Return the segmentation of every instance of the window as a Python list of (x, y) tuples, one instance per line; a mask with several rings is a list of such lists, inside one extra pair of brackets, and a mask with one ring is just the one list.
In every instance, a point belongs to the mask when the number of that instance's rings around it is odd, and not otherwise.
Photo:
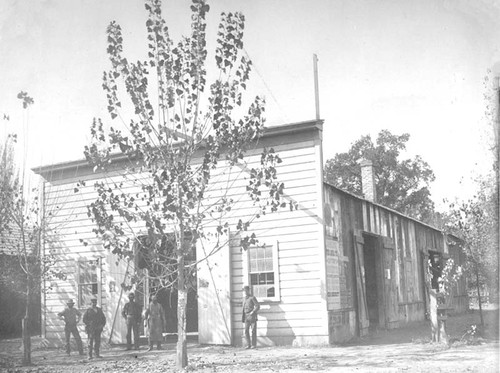
[(274, 301), (279, 300), (279, 277), (277, 261), (277, 244), (276, 246), (252, 247), (248, 248), (248, 263), (249, 285), (251, 286), (254, 297), (255, 296), (260, 300), (269, 300)]
[(90, 305), (91, 298), (95, 297), (100, 300), (100, 274), (100, 262), (99, 258), (94, 260), (82, 260), (78, 261), (77, 275), (78, 289), (78, 307), (82, 308)]

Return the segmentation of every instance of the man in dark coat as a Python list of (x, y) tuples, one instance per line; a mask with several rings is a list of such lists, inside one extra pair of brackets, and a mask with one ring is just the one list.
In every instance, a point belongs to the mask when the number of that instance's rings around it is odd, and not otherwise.
[(106, 319), (101, 308), (97, 307), (97, 299), (93, 298), (91, 301), (91, 307), (87, 309), (83, 317), (83, 322), (86, 326), (86, 330), (88, 337), (88, 351), (89, 359), (92, 359), (92, 352), (94, 347), (96, 357), (101, 359), (100, 352), (101, 334), (104, 327), (106, 323)]
[(131, 335), (133, 330), (134, 338), (134, 348), (139, 351), (139, 326), (142, 318), (141, 315), (142, 310), (140, 305), (135, 302), (135, 297), (134, 293), (129, 293), (129, 302), (125, 304), (125, 305), (122, 311), (122, 316), (126, 319), (127, 329), (127, 336), (126, 334), (127, 342), (127, 350), (132, 350), (132, 339)]
[(70, 337), (72, 333), (76, 341), (80, 356), (83, 355), (83, 347), (82, 343), (77, 326), (78, 322), (80, 321), (81, 315), (80, 311), (74, 308), (73, 309), (74, 303), (71, 299), (67, 302), (67, 307), (62, 312), (58, 313), (59, 317), (64, 320), (65, 326), (66, 352), (70, 356)]
[[(245, 294), (245, 297), (243, 301), (242, 314), (242, 321), (245, 326), (245, 336), (247, 345), (245, 349), (256, 348), (257, 342), (257, 312), (259, 311), (260, 307), (259, 303), (255, 297), (251, 293), (249, 286), (244, 286), (243, 290)], [(251, 340), (250, 337), (250, 328), (251, 330)]]

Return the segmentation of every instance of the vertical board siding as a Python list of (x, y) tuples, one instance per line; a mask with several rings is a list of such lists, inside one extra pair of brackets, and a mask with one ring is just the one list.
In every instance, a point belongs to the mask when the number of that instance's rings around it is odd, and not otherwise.
[[(354, 299), (342, 292), (342, 284), (346, 283), (346, 287), (355, 291), (354, 260), (352, 256), (354, 245), (352, 238), (354, 233), (359, 232), (364, 235), (368, 234), (383, 243), (377, 250), (387, 247), (392, 248), (392, 254), (386, 256), (387, 263), (379, 268), (385, 278), (387, 293), (385, 297), (390, 304), (386, 304), (383, 312), (387, 327), (392, 328), (407, 322), (422, 320), (425, 318), (425, 287), (422, 263), (428, 250), (432, 250), (443, 253), (453, 250), (450, 245), (445, 244), (442, 232), (398, 213), (325, 184), (325, 203), (340, 203), (342, 233), (339, 241), (342, 254), (347, 259), (345, 262), (349, 268), (342, 273), (331, 267), (327, 267), (327, 274), (338, 275), (338, 282), (327, 281), (329, 294), (336, 294), (340, 288), (340, 310), (337, 310), (337, 303), (332, 302), (336, 307), (329, 306), (330, 322), (330, 339), (332, 343), (346, 340), (356, 335), (357, 311), (357, 302), (346, 301)], [(462, 309), (464, 291), (457, 285), (456, 309)], [(355, 307), (353, 317), (347, 317), (350, 307)], [(337, 255), (336, 259), (330, 263), (341, 263), (341, 256)], [(391, 272), (391, 281), (385, 277), (389, 268)], [(453, 258), (460, 258), (455, 253)], [(386, 249), (387, 254), (391, 251)]]

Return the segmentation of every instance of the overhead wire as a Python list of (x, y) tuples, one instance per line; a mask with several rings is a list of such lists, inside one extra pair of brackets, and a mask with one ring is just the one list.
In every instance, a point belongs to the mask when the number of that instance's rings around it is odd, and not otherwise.
[(290, 123), (290, 121), (286, 113), (282, 108), (275, 96), (273, 92), (267, 84), (264, 78), (258, 69), (255, 62), (250, 56), (248, 52), (244, 47), (243, 51), (248, 59), (252, 61), (252, 65), (253, 69), (261, 80), (265, 88), (269, 93), (272, 99), (276, 105), (282, 117), (283, 123)]

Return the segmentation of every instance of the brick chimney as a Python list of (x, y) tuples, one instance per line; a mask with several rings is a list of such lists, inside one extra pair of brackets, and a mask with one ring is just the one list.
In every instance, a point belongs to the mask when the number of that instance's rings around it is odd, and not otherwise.
[(360, 165), (361, 165), (362, 189), (363, 194), (365, 198), (373, 202), (377, 202), (376, 190), (375, 183), (375, 177), (373, 168), (373, 164), (371, 160), (363, 160)]

